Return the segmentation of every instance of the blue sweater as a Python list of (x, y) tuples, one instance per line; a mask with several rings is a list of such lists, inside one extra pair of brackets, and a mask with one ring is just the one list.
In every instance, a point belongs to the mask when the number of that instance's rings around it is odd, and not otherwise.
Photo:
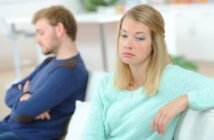
[[(88, 77), (88, 73), (82, 60), (81, 56), (79, 54), (71, 58), (64, 60), (57, 60), (54, 58), (48, 63), (44, 62), (39, 66), (35, 70), (32, 74), (20, 82), (13, 85), (8, 91), (5, 100), (6, 104), (11, 108), (11, 114), (6, 117), (0, 124), (0, 128), (3, 128), (13, 132), (17, 135), (27, 140), (48, 140), (60, 137), (64, 132), (66, 125), (74, 111), (75, 107), (75, 100), (84, 100), (85, 93)], [(31, 93), (31, 97), (26, 101), (19, 101), (20, 96), (22, 95), (22, 91), (18, 90), (18, 84), (24, 85), (27, 80), (30, 80), (30, 85), (29, 92)], [(52, 120), (36, 120), (35, 117), (48, 110)], [(68, 64), (72, 61), (77, 64), (73, 67), (63, 66), (66, 64)]]
[(151, 131), (150, 127), (155, 116), (160, 108), (179, 96), (185, 94), (188, 96), (189, 102), (189, 108), (197, 110), (202, 110), (214, 107), (214, 79), (208, 78), (196, 73), (189, 71), (183, 69), (177, 66), (172, 65), (168, 65), (165, 69), (163, 75), (161, 79), (159, 90), (157, 94), (150, 97), (146, 95), (146, 90), (142, 87), (132, 91), (126, 90), (120, 90), (115, 88), (113, 84), (114, 83), (114, 79), (113, 75), (109, 75), (104, 77), (100, 83), (96, 92), (94, 95), (91, 114), (89, 115), (89, 119), (84, 131), (83, 140), (172, 140), (176, 126), (181, 117), (181, 114), (178, 115), (170, 121), (164, 134), (165, 135), (160, 135), (155, 131)]

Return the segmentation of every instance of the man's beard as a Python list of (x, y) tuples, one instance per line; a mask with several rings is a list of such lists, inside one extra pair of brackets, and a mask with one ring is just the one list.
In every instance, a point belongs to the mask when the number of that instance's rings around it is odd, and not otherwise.
[(42, 53), (45, 55), (56, 54), (58, 49), (58, 43), (54, 43), (56, 44), (52, 44), (52, 46), (47, 47), (50, 49), (45, 49), (47, 50)]
[(53, 53), (52, 51), (49, 51), (42, 54), (46, 55), (49, 55)]

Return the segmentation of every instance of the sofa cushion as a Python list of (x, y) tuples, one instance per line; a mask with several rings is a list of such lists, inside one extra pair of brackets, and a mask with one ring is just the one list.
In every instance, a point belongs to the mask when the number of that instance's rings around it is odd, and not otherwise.
[(83, 132), (84, 126), (88, 117), (89, 112), (90, 108), (90, 102), (92, 98), (92, 96), (96, 89), (98, 84), (102, 78), (102, 77), (106, 75), (108, 73), (101, 71), (90, 71), (89, 74), (89, 78), (86, 91), (86, 95), (85, 100), (84, 102), (78, 101), (76, 101), (76, 108), (74, 113), (68, 126), (68, 129), (67, 134), (65, 138), (65, 140), (81, 140), (81, 137)]
[(87, 102), (76, 101), (76, 109), (74, 115), (73, 115), (68, 127), (67, 136), (66, 134), (65, 140), (81, 140), (82, 135), (83, 133), (84, 127), (88, 117), (90, 108), (90, 104), (91, 103)]
[(174, 140), (207, 140), (214, 139), (214, 131), (213, 133), (214, 127), (214, 111), (213, 109), (204, 111), (196, 111), (189, 109), (184, 115), (180, 122), (179, 123), (176, 129), (175, 134)]

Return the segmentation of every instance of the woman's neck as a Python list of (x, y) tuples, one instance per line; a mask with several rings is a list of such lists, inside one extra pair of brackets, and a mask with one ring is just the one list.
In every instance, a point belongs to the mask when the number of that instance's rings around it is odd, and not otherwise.
[(148, 61), (144, 62), (143, 64), (139, 65), (130, 65), (131, 73), (132, 71), (133, 84), (132, 84), (129, 86), (135, 89), (141, 87), (146, 77), (146, 70), (148, 65)]

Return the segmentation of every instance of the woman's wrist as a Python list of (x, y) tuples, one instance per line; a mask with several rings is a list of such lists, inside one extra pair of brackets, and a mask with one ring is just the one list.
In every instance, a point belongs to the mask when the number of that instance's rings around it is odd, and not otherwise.
[(187, 95), (183, 95), (179, 97), (182, 104), (186, 109), (189, 105), (188, 95), (187, 97)]

